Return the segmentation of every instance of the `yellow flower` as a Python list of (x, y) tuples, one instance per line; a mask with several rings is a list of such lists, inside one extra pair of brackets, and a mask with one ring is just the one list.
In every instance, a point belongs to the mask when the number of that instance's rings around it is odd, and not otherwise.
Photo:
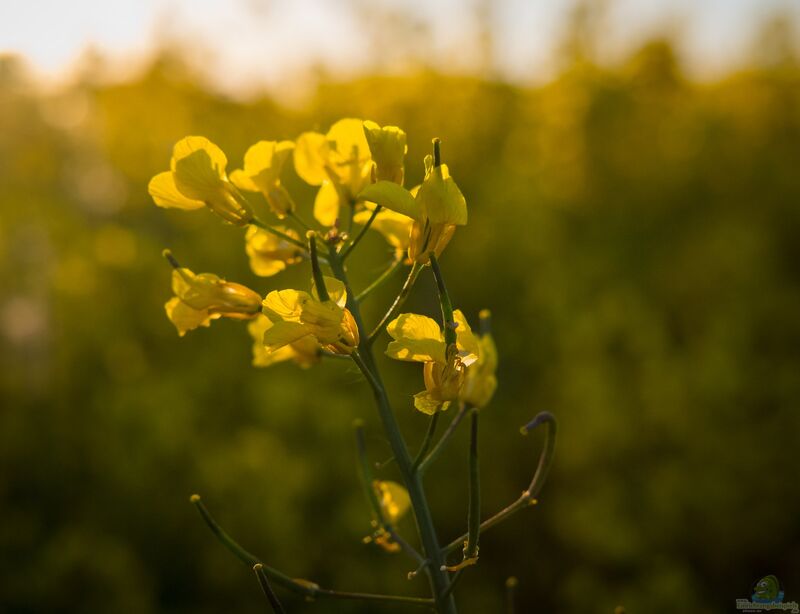
[[(478, 340), (478, 358), (474, 363), (467, 367), (461, 397), (466, 402), (476, 407), (481, 408), (486, 406), (493, 396), (497, 386), (496, 372), (498, 359), (496, 347), (490, 332), (480, 336)], [(488, 318), (490, 313), (484, 309), (481, 313), (481, 319)]]
[(262, 311), (274, 324), (265, 332), (263, 342), (270, 352), (310, 336), (326, 349), (339, 354), (350, 354), (359, 344), (359, 334), (354, 318), (346, 307), (346, 292), (341, 281), (325, 276), (325, 284), (330, 300), (320, 302), (314, 289), (311, 294), (301, 291), (291, 290), (271, 291), (262, 303)]
[(291, 360), (303, 368), (309, 368), (320, 360), (319, 344), (309, 335), (274, 351), (269, 351), (264, 344), (263, 340), (265, 332), (274, 325), (265, 315), (259, 315), (248, 323), (248, 331), (253, 339), (253, 365), (257, 367), (265, 367), (281, 361)]
[(361, 119), (342, 119), (334, 124), (325, 135), (315, 132), (305, 132), (297, 139), (294, 156), (294, 163), (297, 174), (310, 185), (321, 186), (315, 199), (314, 214), (317, 220), (324, 226), (334, 226), (342, 206), (355, 206), (356, 197), (363, 188), (370, 183), (373, 164)]
[(373, 522), (378, 527), (373, 535), (364, 539), (366, 543), (374, 543), (386, 551), (392, 553), (400, 551), (401, 547), (392, 537), (390, 533), (384, 528), (383, 523), (390, 526), (407, 513), (411, 504), (410, 497), (407, 490), (397, 482), (374, 480), (372, 484), (380, 510), (381, 523)]
[(391, 481), (374, 480), (373, 485), (384, 520), (391, 524), (393, 524), (403, 516), (409, 510), (411, 502), (410, 497), (406, 489), (398, 483)]
[[(246, 243), (245, 248), (249, 258), (251, 268), (256, 275), (266, 277), (274, 275), (283, 270), (289, 265), (302, 261), (302, 250), (297, 246), (274, 234), (255, 226), (249, 226), (245, 237)], [(299, 236), (294, 230), (276, 225), (277, 230), (287, 235), (299, 240)]]
[[(408, 250), (412, 226), (414, 222), (411, 218), (391, 210), (382, 208), (377, 214), (370, 227), (382, 234), (388, 243), (395, 248), (395, 258), (401, 258)], [(372, 215), (373, 210), (364, 210), (355, 214), (354, 221), (359, 224), (366, 224)]]
[(377, 123), (370, 121), (365, 121), (362, 126), (368, 143), (372, 158), (375, 162), (378, 180), (386, 180), (402, 185), (404, 178), (404, 159), (407, 152), (406, 135), (400, 128), (393, 126), (380, 127)]
[(160, 173), (152, 178), (148, 186), (148, 190), (157, 206), (187, 210), (199, 209), (205, 206), (227, 221), (242, 226), (248, 224), (253, 218), (252, 210), (233, 184), (228, 179), (226, 174), (227, 158), (220, 148), (204, 137), (189, 136), (175, 144), (170, 165), (171, 170)]
[(465, 369), (478, 358), (479, 346), (478, 339), (472, 332), (461, 310), (454, 310), (454, 319), (456, 326), (456, 343), (448, 346), (444, 339), (444, 334), (437, 322), (431, 318), (415, 314), (402, 314), (387, 326), (387, 331), (394, 340), (387, 346), (386, 354), (394, 359), (424, 363), (423, 375), (426, 389), (414, 396), (415, 408), (428, 415), (446, 409), (450, 402), (459, 399), (465, 378)]
[(248, 149), (244, 158), (244, 169), (234, 171), (231, 175), (231, 181), (238, 187), (243, 190), (262, 193), (271, 209), (279, 218), (283, 218), (294, 210), (294, 203), (280, 181), (280, 174), (294, 148), (294, 143), (290, 141), (260, 141)]
[(180, 336), (200, 326), (209, 326), (211, 320), (223, 317), (235, 319), (253, 319), (259, 314), (261, 306), (261, 297), (254, 291), (240, 284), (226, 281), (213, 274), (207, 273), (196, 275), (187, 268), (178, 268), (173, 271), (172, 280), (172, 288), (175, 296), (165, 304), (166, 313), (178, 330)]
[(412, 219), (413, 224), (410, 236), (409, 259), (427, 265), (432, 250), (438, 258), (454, 234), (456, 226), (466, 224), (468, 219), (466, 202), (457, 185), (450, 175), (447, 165), (434, 166), (432, 156), (425, 157), (426, 173), (425, 179), (416, 192), (407, 190), (390, 181), (379, 181), (366, 187), (359, 195), (359, 199), (375, 203)]

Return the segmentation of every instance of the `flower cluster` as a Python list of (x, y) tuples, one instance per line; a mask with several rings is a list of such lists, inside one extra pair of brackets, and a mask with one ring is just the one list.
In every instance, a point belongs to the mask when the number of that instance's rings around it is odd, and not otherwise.
[[(226, 174), (228, 159), (220, 148), (205, 137), (188, 136), (174, 145), (169, 170), (153, 176), (148, 189), (157, 206), (184, 210), (209, 209), (230, 224), (247, 227), (243, 243), (253, 273), (267, 278), (310, 258), (310, 251), (300, 234), (309, 228), (298, 216), (296, 204), (282, 182), (291, 160), (297, 177), (318, 188), (312, 211), (319, 228), (315, 234), (328, 240), (329, 257), (352, 247), (367, 229), (379, 232), (391, 247), (397, 263), (428, 265), (431, 253), (439, 258), (459, 225), (467, 224), (467, 205), (446, 164), (442, 164), (438, 139), (434, 141), (434, 153), (424, 158), (425, 175), (421, 184), (409, 189), (404, 187), (407, 138), (400, 128), (354, 119), (341, 119), (325, 133), (305, 132), (294, 141), (259, 141), (245, 152), (242, 168)], [(307, 368), (318, 362), (324, 353), (348, 355), (358, 348), (362, 334), (348, 305), (347, 289), (340, 279), (324, 275), (325, 292), (320, 296), (313, 281), (310, 292), (292, 289), (273, 290), (263, 296), (243, 285), (223, 280), (212, 273), (195, 274), (168, 256), (173, 265), (173, 297), (165, 304), (166, 313), (181, 335), (223, 317), (248, 321), (248, 330), (253, 338), (253, 364), (264, 367), (287, 359)], [(392, 358), (423, 363), (425, 390), (414, 396), (414, 407), (428, 415), (447, 408), (452, 402), (465, 402), (478, 407), (487, 405), (495, 389), (496, 352), (490, 335), (474, 335), (463, 313), (455, 311), (456, 342), (448, 345), (439, 323), (426, 316), (402, 313), (388, 324), (387, 331), (393, 339), (386, 352)], [(255, 215), (259, 205), (249, 200), (260, 194), (267, 209), (281, 223), (267, 225)], [(354, 240), (342, 229), (344, 218), (363, 227)]]
[[(166, 314), (181, 335), (222, 318), (246, 321), (253, 343), (253, 365), (264, 367), (287, 360), (307, 369), (328, 356), (352, 358), (376, 390), (382, 389), (372, 357), (372, 345), (385, 328), (391, 339), (385, 353), (395, 360), (421, 363), (424, 389), (413, 396), (413, 407), (434, 419), (454, 403), (462, 412), (487, 406), (496, 388), (497, 353), (488, 328), (488, 311), (480, 312), (480, 333), (473, 332), (462, 310), (453, 310), (437, 262), (458, 228), (467, 222), (467, 203), (442, 159), (438, 138), (433, 141), (433, 154), (425, 157), (422, 184), (405, 188), (406, 135), (400, 128), (346, 118), (335, 123), (326, 133), (305, 132), (294, 141), (259, 141), (245, 152), (242, 168), (226, 174), (227, 158), (220, 148), (204, 137), (189, 136), (174, 145), (169, 170), (154, 176), (148, 189), (157, 206), (185, 210), (209, 209), (230, 224), (245, 228), (244, 247), (254, 275), (271, 278), (293, 265), (309, 262), (312, 274), (308, 289), (276, 288), (264, 294), (211, 273), (196, 274), (179, 264), (168, 250), (165, 255), (174, 268), (172, 275), (173, 296), (165, 305)], [(410, 547), (393, 526), (413, 506), (408, 484), (371, 479), (368, 465), (364, 462), (364, 477), (373, 510), (373, 533), (365, 540), (393, 553)], [(393, 256), (386, 271), (358, 296), (349, 287), (345, 261), (369, 229), (383, 235)], [(403, 266), (410, 267), (408, 279), (388, 312), (371, 332), (363, 326), (359, 305), (373, 289), (390, 279), (392, 271)], [(441, 323), (429, 316), (399, 311), (421, 270), (430, 266), (436, 278), (442, 313)], [(297, 177), (319, 189), (313, 202), (313, 227), (304, 221), (282, 179), (290, 169), (290, 159)], [(471, 545), (461, 566), (477, 561), (477, 548)], [(276, 219), (271, 222), (262, 220), (260, 210)], [(394, 454), (407, 453), (401, 447)]]
[[(373, 531), (363, 540), (390, 552), (404, 552), (419, 566), (407, 576), (428, 575), (431, 598), (339, 592), (285, 574), (263, 564), (233, 541), (213, 519), (197, 494), (190, 498), (214, 533), (239, 558), (251, 564), (274, 611), (282, 611), (269, 579), (305, 597), (352, 598), (429, 606), (441, 614), (456, 614), (452, 592), (461, 570), (478, 562), (480, 532), (535, 502), (553, 455), (556, 425), (553, 416), (543, 411), (523, 428), (522, 433), (546, 423), (547, 437), (533, 480), (517, 501), (481, 523), (478, 439), (479, 413), (491, 402), (497, 386), (498, 355), (491, 335), (489, 310), (481, 310), (475, 331), (462, 310), (454, 308), (438, 261), (459, 227), (467, 223), (467, 203), (443, 159), (439, 139), (433, 139), (433, 153), (425, 157), (421, 184), (405, 188), (407, 136), (400, 128), (347, 118), (334, 123), (326, 133), (304, 132), (296, 140), (258, 141), (245, 152), (242, 167), (227, 175), (227, 156), (206, 137), (188, 136), (174, 145), (169, 170), (153, 176), (148, 189), (157, 206), (188, 211), (207, 208), (229, 224), (244, 229), (244, 248), (254, 275), (274, 279), (289, 267), (308, 264), (311, 280), (302, 290), (278, 285), (263, 293), (211, 273), (197, 274), (180, 264), (168, 249), (163, 253), (172, 266), (172, 296), (165, 304), (166, 314), (181, 336), (221, 318), (244, 321), (252, 340), (253, 365), (263, 368), (285, 360), (307, 369), (330, 357), (351, 360), (370, 386), (392, 456), (378, 467), (367, 456), (364, 422), (354, 424), (362, 481), (371, 510)], [(467, 533), (444, 546), (438, 538), (423, 486), (424, 473), (440, 454), (465, 416), (469, 417), (470, 431)], [(412, 459), (373, 352), (384, 331), (391, 337), (384, 353), (391, 359), (421, 364), (423, 389), (405, 402), (429, 418), (427, 434)], [(358, 293), (353, 292), (348, 275), (352, 254), (370, 230), (382, 235), (389, 247), (386, 269)], [(430, 270), (436, 283), (441, 319), (403, 311), (404, 304), (424, 270)], [(392, 282), (394, 272), (407, 267), (407, 277), (391, 305), (377, 323), (367, 328), (360, 307), (377, 289)], [(310, 225), (287, 188), (299, 179), (317, 188)], [(422, 551), (403, 537), (398, 523), (412, 510)], [(391, 461), (402, 483), (371, 477), (374, 466), (379, 471)], [(446, 431), (433, 443), (441, 414), (453, 405), (457, 408)], [(462, 561), (449, 565), (448, 557), (461, 547)]]

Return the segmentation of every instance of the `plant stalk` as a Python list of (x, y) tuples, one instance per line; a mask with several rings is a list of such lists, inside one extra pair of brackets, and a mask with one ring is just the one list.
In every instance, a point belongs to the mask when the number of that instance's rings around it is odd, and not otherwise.
[(450, 582), (448, 575), (441, 570), (444, 560), (421, 479), (412, 469), (413, 462), (393, 411), (384, 385), (372, 355), (366, 331), (361, 316), (358, 303), (349, 287), (346, 273), (338, 255), (331, 248), (330, 265), (334, 276), (344, 283), (347, 293), (347, 307), (351, 312), (359, 330), (360, 338), (359, 349), (352, 354), (353, 359), (371, 386), (379, 414), (405, 486), (408, 491), (425, 557), (430, 560), (427, 571), (438, 614), (457, 614), (455, 602), (448, 590)]

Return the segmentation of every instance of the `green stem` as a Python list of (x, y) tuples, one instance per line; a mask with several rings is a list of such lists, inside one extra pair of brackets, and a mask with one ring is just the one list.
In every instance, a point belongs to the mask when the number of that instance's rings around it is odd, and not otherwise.
[(204, 506), (199, 495), (193, 495), (190, 499), (209, 528), (223, 545), (245, 564), (252, 568), (260, 564), (263, 572), (268, 578), (277, 584), (295, 593), (311, 599), (319, 597), (335, 599), (356, 600), (364, 600), (433, 607), (434, 599), (340, 591), (322, 588), (312, 582), (301, 580), (296, 580), (269, 566), (264, 564), (254, 555), (243, 548), (222, 529)]
[(464, 551), (464, 559), (474, 558), (478, 556), (480, 525), (480, 480), (478, 456), (478, 418), (479, 414), (477, 409), (472, 409), (471, 414), (471, 433), (469, 453), (469, 474), (470, 478), (469, 485), (468, 530), (468, 536)]
[(341, 260), (345, 260), (350, 254), (366, 234), (381, 209), (381, 205), (377, 205), (365, 224), (350, 244), (340, 255)]
[(299, 247), (306, 250), (307, 246), (299, 240), (270, 226), (265, 224), (255, 217), (249, 223), (274, 235)]
[(319, 262), (316, 238), (316, 233), (312, 231), (307, 232), (308, 246), (310, 255), (312, 268), (312, 274), (317, 295), (321, 302), (329, 301), (330, 299)]
[(418, 471), (423, 474), (436, 459), (446, 446), (458, 426), (469, 409), (467, 405), (461, 404), (460, 408), (452, 420), (445, 432), (441, 437), (434, 448), (420, 464)]
[(451, 580), (450, 586), (449, 586), (445, 595), (446, 596), (452, 593), (456, 586), (459, 582), (466, 569), (462, 568), (455, 572)]
[[(555, 441), (557, 430), (557, 425), (554, 416), (548, 412), (540, 412), (533, 420), (520, 429), (521, 433), (525, 435), (541, 424), (547, 424), (545, 443), (534, 475), (528, 487), (517, 500), (493, 516), (481, 523), (479, 533), (482, 533), (503, 521), (520, 510), (536, 503), (536, 499), (543, 486), (550, 469), (555, 449)], [(442, 551), (446, 554), (452, 552), (462, 545), (469, 535), (464, 534), (447, 545)]]
[(260, 562), (252, 566), (261, 587), (272, 609), (275, 614), (285, 614), (285, 611), (273, 590), (263, 569), (263, 566)]
[[(454, 598), (441, 598), (449, 584), (449, 578), (441, 569), (444, 561), (430, 510), (421, 480), (412, 470), (412, 461), (389, 400), (387, 393), (371, 351), (358, 304), (351, 290), (344, 266), (335, 250), (331, 249), (329, 263), (334, 276), (343, 283), (347, 292), (347, 309), (351, 312), (358, 328), (360, 340), (359, 348), (351, 354), (353, 359), (371, 386), (377, 409), (405, 486), (408, 491), (425, 557), (432, 563), (428, 566), (428, 575), (438, 614), (457, 614)], [(414, 265), (412, 272), (421, 266)]]
[(390, 308), (370, 334), (367, 340), (367, 346), (371, 346), (380, 334), (388, 324), (398, 313), (407, 299), (420, 273), (425, 265), (415, 262), (412, 266), (412, 267), (406, 280), (398, 295)]
[(431, 418), (429, 424), (424, 440), (414, 460), (412, 467), (412, 471), (416, 473), (432, 442), (441, 412), (436, 411)]
[(449, 585), (449, 579), (442, 569), (444, 559), (440, 550), (433, 521), (420, 478), (412, 473), (412, 463), (404, 440), (401, 434), (382, 382), (374, 367), (371, 355), (367, 354), (370, 365), (359, 352), (353, 352), (352, 357), (372, 388), (378, 410), (402, 477), (409, 494), (425, 556), (430, 560), (427, 570), (439, 614), (456, 614), (455, 601), (450, 597), (442, 598)]
[(392, 277), (392, 275), (402, 267), (404, 258), (400, 257), (393, 261), (391, 265), (374, 281), (365, 289), (357, 295), (356, 300), (360, 303)]
[(429, 255), (431, 267), (436, 280), (442, 314), (444, 335), (445, 344), (449, 345), (456, 343), (457, 335), (455, 327), (452, 304), (437, 260), (434, 252), (430, 252)]

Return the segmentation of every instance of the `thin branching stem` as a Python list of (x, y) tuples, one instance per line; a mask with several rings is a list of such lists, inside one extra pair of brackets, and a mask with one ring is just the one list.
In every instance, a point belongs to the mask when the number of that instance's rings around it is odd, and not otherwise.
[(378, 369), (373, 358), (360, 312), (359, 305), (351, 291), (344, 266), (335, 250), (330, 249), (330, 264), (333, 275), (343, 283), (347, 292), (347, 308), (352, 314), (358, 328), (360, 341), (359, 348), (350, 355), (367, 380), (372, 390), (378, 412), (398, 467), (409, 495), (425, 557), (431, 560), (431, 564), (427, 567), (428, 575), (438, 614), (456, 614), (455, 600), (440, 597), (449, 585), (449, 577), (440, 569), (444, 561), (430, 510), (421, 480), (412, 472), (412, 461)]
[[(502, 522), (520, 510), (536, 503), (536, 498), (544, 484), (554, 456), (557, 427), (555, 418), (550, 412), (540, 412), (534, 419), (520, 429), (522, 434), (527, 434), (538, 426), (543, 424), (547, 426), (545, 433), (545, 441), (535, 473), (527, 489), (523, 491), (519, 498), (508, 506), (480, 524), (480, 534)], [(452, 552), (463, 544), (469, 535), (465, 534), (451, 542), (442, 550), (446, 554)]]
[(329, 296), (320, 265), (317, 246), (316, 235), (315, 231), (309, 231), (307, 234), (309, 252), (311, 260), (313, 279), (317, 295), (320, 301), (324, 302), (329, 300)]
[(435, 604), (434, 599), (342, 591), (322, 588), (312, 582), (293, 579), (280, 571), (265, 564), (241, 546), (222, 529), (206, 508), (198, 495), (192, 495), (191, 500), (208, 527), (221, 543), (238, 558), (252, 569), (259, 563), (264, 574), (275, 583), (295, 593), (312, 599), (320, 597), (335, 599), (363, 600), (422, 606), (432, 608)]
[(442, 597), (449, 584), (449, 579), (441, 568), (444, 563), (443, 553), (439, 547), (431, 513), (424, 492), (421, 480), (411, 472), (412, 463), (406, 446), (379, 375), (373, 369), (374, 363), (368, 364), (359, 351), (355, 351), (351, 356), (371, 386), (378, 410), (397, 463), (410, 497), (425, 555), (431, 562), (427, 569), (439, 614), (456, 614), (455, 601), (450, 597)]
[[(382, 207), (377, 205), (370, 216), (367, 221), (352, 241), (341, 253), (340, 257), (344, 262), (366, 234)], [(352, 223), (352, 216), (351, 218), (351, 225)]]
[(373, 281), (370, 285), (357, 295), (356, 300), (360, 303), (376, 290), (383, 286), (385, 282), (389, 280), (394, 274), (402, 268), (403, 262), (403, 257), (401, 256), (393, 261), (384, 271), (380, 276)]
[(264, 223), (257, 218), (253, 218), (250, 222), (250, 224), (268, 232), (286, 241), (303, 249), (305, 254), (307, 246), (299, 240), (275, 228)]
[(471, 431), (469, 451), (469, 492), (468, 523), (468, 536), (464, 551), (464, 559), (477, 558), (479, 545), (480, 523), (480, 479), (478, 449), (478, 419), (479, 413), (476, 408), (470, 411), (471, 425)]
[(419, 450), (414, 460), (412, 467), (412, 471), (415, 472), (418, 470), (420, 464), (424, 458), (428, 451), (432, 442), (441, 412), (438, 411), (431, 416), (426, 434)]
[(266, 598), (275, 614), (286, 614), (285, 611), (271, 586), (261, 563), (258, 563), (253, 566), (253, 569)]
[(465, 568), (461, 568), (454, 573), (449, 586), (444, 596), (446, 596), (452, 593), (456, 586), (459, 582), (465, 571)]
[(370, 347), (392, 319), (397, 315), (407, 299), (421, 272), (425, 266), (415, 261), (404, 284), (392, 305), (370, 334), (366, 344)]
[(444, 280), (443, 276), (434, 252), (430, 252), (429, 257), (432, 270), (436, 281), (442, 314), (444, 337), (445, 344), (449, 345), (456, 343), (457, 336), (454, 319), (452, 303), (449, 296)]
[(439, 440), (434, 448), (420, 464), (418, 470), (420, 474), (424, 473), (444, 449), (469, 409), (467, 405), (462, 403), (458, 411)]

